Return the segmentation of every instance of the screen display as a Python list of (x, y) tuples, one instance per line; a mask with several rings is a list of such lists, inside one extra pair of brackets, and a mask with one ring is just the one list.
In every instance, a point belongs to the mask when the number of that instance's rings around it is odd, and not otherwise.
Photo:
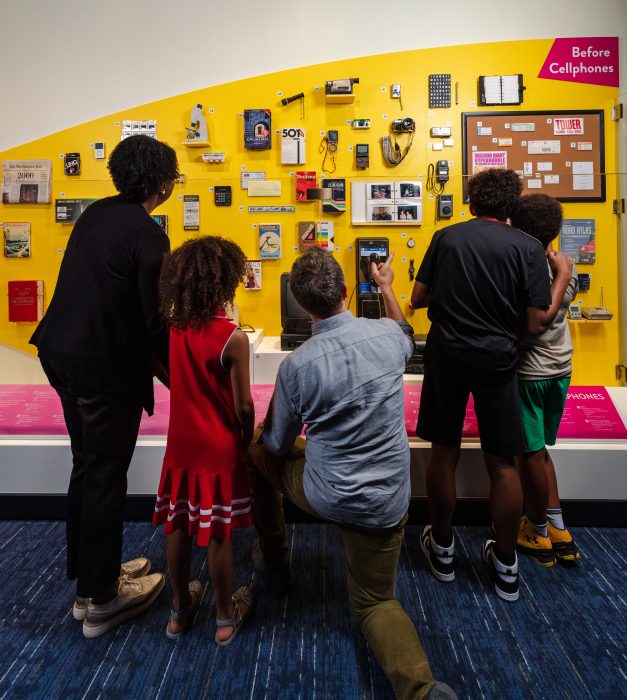
[(387, 257), (387, 246), (383, 245), (372, 245), (370, 246), (364, 246), (360, 247), (360, 256), (369, 257), (372, 253), (379, 255), (384, 261)]
[(289, 284), (289, 273), (283, 273), (281, 276), (281, 319), (284, 332), (310, 333), (311, 320), (307, 312), (298, 305), (291, 291)]

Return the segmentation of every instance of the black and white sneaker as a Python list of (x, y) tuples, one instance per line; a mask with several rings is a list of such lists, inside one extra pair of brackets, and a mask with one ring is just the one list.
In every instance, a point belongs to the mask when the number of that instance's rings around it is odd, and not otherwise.
[(420, 536), (420, 546), (426, 558), (433, 576), (441, 582), (449, 582), (455, 580), (454, 563), (454, 539), (451, 545), (447, 548), (442, 547), (437, 544), (433, 538), (431, 524), (424, 527)]
[(502, 599), (509, 602), (514, 602), (519, 599), (518, 566), (518, 561), (516, 556), (514, 564), (509, 566), (502, 563), (497, 557), (494, 551), (495, 540), (488, 539), (483, 546), (482, 551), (482, 559), (489, 569), (496, 594)]

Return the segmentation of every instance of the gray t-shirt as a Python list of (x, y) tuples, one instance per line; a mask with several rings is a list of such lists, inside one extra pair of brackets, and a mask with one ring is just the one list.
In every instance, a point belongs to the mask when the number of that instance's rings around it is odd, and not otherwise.
[(396, 322), (386, 318), (374, 320), (354, 317), (351, 312), (346, 311), (313, 324), (311, 337), (280, 364), (273, 398), (271, 424), (263, 433), (264, 446), (274, 455), (287, 452), (303, 425), (307, 425), (303, 486), (310, 505), (323, 517), (336, 522), (379, 528), (393, 526), (405, 515), (410, 499), (410, 452), (404, 421), (404, 399), (403, 374), (406, 363), (413, 353), (412, 328), (405, 322)]
[[(528, 334), (520, 341), (520, 357), (517, 369), (519, 378), (526, 380), (540, 380), (570, 376), (572, 372), (571, 360), (573, 352), (573, 345), (566, 317), (568, 306), (576, 295), (578, 283), (576, 269), (573, 265), (572, 275), (559, 310), (551, 326), (539, 336)], [(549, 265), (549, 273), (552, 283), (554, 275)]]

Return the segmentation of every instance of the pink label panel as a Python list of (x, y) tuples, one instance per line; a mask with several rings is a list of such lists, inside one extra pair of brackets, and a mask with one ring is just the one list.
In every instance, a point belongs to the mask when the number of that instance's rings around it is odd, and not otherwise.
[(583, 37), (579, 38), (556, 38), (538, 75), (539, 78), (614, 87), (619, 87), (619, 46), (618, 37)]
[[(60, 402), (56, 393), (49, 385), (0, 385), (0, 435), (67, 435)], [(564, 439), (627, 439), (627, 429), (605, 388), (597, 386), (570, 386), (558, 437)], [(167, 434), (169, 411), (169, 391), (164, 387), (158, 384), (155, 388), (155, 411), (153, 417), (143, 416), (140, 428), (140, 436), (163, 436)], [(404, 389), (405, 403), (405, 423), (408, 435), (414, 436), (416, 427), (420, 402), (421, 385), (406, 385)], [(273, 390), (273, 385), (255, 385), (251, 387), (255, 407), (256, 422), (265, 418)], [(478, 429), (471, 396), (467, 406), (463, 432), (464, 437), (478, 437)]]

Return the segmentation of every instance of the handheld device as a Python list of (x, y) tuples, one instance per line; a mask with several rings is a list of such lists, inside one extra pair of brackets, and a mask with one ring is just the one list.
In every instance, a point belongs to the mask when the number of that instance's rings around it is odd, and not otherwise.
[(359, 83), (359, 78), (347, 78), (349, 79), (334, 80), (325, 82), (325, 94), (329, 95), (340, 94), (352, 94), (353, 90), (353, 85)]
[(450, 219), (453, 215), (453, 195), (443, 194), (439, 194), (437, 197), (437, 211), (438, 219)]
[(389, 256), (389, 240), (385, 238), (357, 238), (356, 243), (357, 314), (366, 318), (379, 318), (385, 316), (384, 304), (378, 287), (372, 278), (371, 267), (372, 263), (383, 263)]
[(215, 206), (230, 206), (232, 203), (232, 189), (230, 185), (223, 186), (214, 186), (214, 200)]
[(571, 304), (569, 307), (569, 318), (572, 320), (582, 320), (582, 314), (579, 305), (575, 304)]
[(449, 165), (447, 160), (438, 160), (436, 166), (436, 180), (440, 183), (446, 183), (449, 179)]
[(369, 144), (356, 144), (355, 151), (355, 161), (357, 169), (365, 169), (369, 167)]

